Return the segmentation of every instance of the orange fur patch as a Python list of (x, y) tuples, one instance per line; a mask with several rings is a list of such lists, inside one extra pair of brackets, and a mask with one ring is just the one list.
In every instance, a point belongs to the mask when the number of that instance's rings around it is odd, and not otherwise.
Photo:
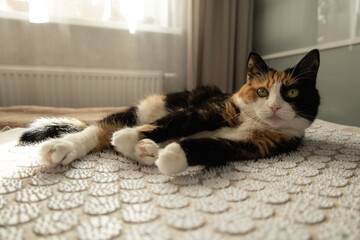
[(241, 123), (241, 122), (238, 117), (238, 112), (237, 114), (236, 110), (231, 103), (227, 101), (225, 104), (226, 104), (226, 107), (225, 112), (223, 112), (222, 116), (228, 123), (230, 127), (235, 127), (240, 125)]
[(166, 97), (165, 95), (152, 95), (150, 96), (145, 99), (146, 103), (151, 104), (154, 100), (161, 99), (163, 101), (165, 101)]
[(123, 126), (120, 124), (115, 125), (111, 124), (102, 123), (98, 125), (97, 124), (98, 132), (98, 138), (99, 142), (97, 146), (92, 150), (94, 151), (98, 151), (112, 147), (111, 146), (111, 139), (114, 132), (122, 128)]
[(290, 140), (291, 138), (290, 136), (283, 134), (269, 131), (265, 130), (254, 130), (251, 132), (250, 141), (252, 142), (256, 145), (257, 145), (259, 149), (259, 153), (261, 157), (265, 157), (266, 156), (270, 153), (272, 147), (273, 148), (274, 148), (276, 144), (280, 142), (282, 140)]
[(257, 89), (256, 86), (253, 86), (248, 83), (241, 88), (239, 92), (236, 93), (238, 96), (239, 97), (247, 104), (255, 102), (257, 100), (258, 96), (256, 92)]
[(272, 85), (275, 81), (279, 81), (286, 86), (288, 86), (292, 84), (294, 84), (295, 80), (296, 79), (292, 79), (291, 76), (283, 71), (279, 71), (271, 70), (272, 74), (271, 78), (273, 82), (272, 81)]
[(143, 134), (141, 133), (144, 132), (150, 132), (157, 128), (157, 126), (151, 125), (142, 125), (144, 126), (137, 127), (136, 130), (139, 136), (139, 139), (143, 139), (147, 137)]

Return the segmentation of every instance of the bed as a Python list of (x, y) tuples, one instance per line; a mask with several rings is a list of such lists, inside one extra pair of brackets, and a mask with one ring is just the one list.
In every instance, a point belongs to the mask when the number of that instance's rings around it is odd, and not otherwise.
[(90, 123), (111, 113), (123, 110), (125, 108), (106, 108), (80, 109), (18, 106), (16, 107), (0, 108), (0, 168), (0, 239), (200, 239), (349, 239), (360, 239), (360, 128), (335, 124), (317, 119), (312, 126), (307, 129), (303, 143), (296, 152), (267, 159), (237, 162), (218, 168), (191, 167), (184, 173), (171, 177), (163, 175), (153, 166), (142, 166), (110, 150), (91, 154), (72, 163), (68, 166), (51, 168), (41, 166), (37, 161), (36, 146), (15, 147), (17, 137), (24, 131), (24, 127), (36, 117), (47, 116), (61, 116), (74, 117)]

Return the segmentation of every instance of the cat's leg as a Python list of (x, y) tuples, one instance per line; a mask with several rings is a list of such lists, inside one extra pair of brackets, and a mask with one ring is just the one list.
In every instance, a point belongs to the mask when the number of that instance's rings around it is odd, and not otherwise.
[(196, 165), (215, 166), (224, 165), (230, 161), (237, 161), (247, 159), (254, 159), (266, 157), (289, 152), (295, 150), (300, 143), (301, 139), (296, 137), (291, 138), (287, 136), (270, 133), (269, 135), (258, 133), (248, 139), (241, 141), (236, 141), (224, 139), (207, 138), (191, 139), (186, 139), (178, 143), (172, 143), (159, 152), (159, 157), (155, 163), (161, 172), (168, 175), (176, 174), (186, 170), (187, 167)]
[[(137, 150), (140, 150), (139, 141), (143, 139), (151, 139), (153, 143), (158, 143), (162, 142), (179, 137), (185, 136), (190, 133), (195, 133), (199, 129), (205, 125), (199, 124), (196, 120), (190, 121), (192, 114), (187, 113), (184, 111), (176, 111), (170, 113), (164, 117), (158, 120), (152, 125), (143, 125), (138, 127), (126, 128), (121, 129), (113, 134), (111, 143), (114, 147), (115, 150), (121, 153), (125, 156), (132, 159), (142, 162), (142, 160), (138, 157), (141, 155), (136, 155), (136, 146), (138, 146)], [(154, 155), (153, 151), (152, 153), (148, 155)], [(154, 156), (153, 163), (156, 159)]]
[(137, 125), (149, 124), (150, 123), (155, 121), (163, 117), (169, 113), (169, 110), (166, 105), (166, 96), (164, 95), (152, 95), (141, 101), (140, 102), (137, 106)]
[(139, 125), (149, 124), (154, 122), (162, 118), (171, 112), (175, 111), (181, 108), (188, 106), (188, 102), (190, 93), (189, 91), (184, 91), (182, 92), (172, 93), (165, 95), (154, 95), (150, 96), (143, 100), (138, 104), (136, 108), (137, 120), (136, 125), (141, 126)]
[[(148, 165), (153, 163), (157, 156), (158, 147), (155, 142), (150, 140), (139, 142), (139, 141), (144, 138), (139, 136), (139, 131), (133, 127), (136, 125), (141, 125), (150, 123), (160, 119), (170, 113), (171, 109), (167, 108), (170, 106), (177, 105), (181, 103), (180, 99), (182, 95), (176, 94), (170, 95), (153, 95), (141, 101), (137, 106), (132, 108), (127, 117), (132, 115), (131, 121), (126, 121), (125, 128), (121, 129), (113, 134), (111, 139), (111, 143), (114, 147), (114, 149), (127, 157)], [(124, 115), (118, 114), (114, 114), (103, 120), (105, 123), (123, 122)]]
[(149, 124), (165, 116), (169, 113), (180, 108), (186, 107), (188, 105), (189, 91), (185, 91), (183, 92), (173, 93), (165, 95), (152, 95), (143, 100), (136, 106), (130, 108), (123, 112), (112, 114), (106, 117), (98, 123), (112, 124), (116, 124), (120, 123), (124, 126), (132, 127), (138, 125)]
[[(113, 134), (112, 140), (111, 144), (114, 146), (115, 150), (132, 159), (142, 162), (142, 160), (139, 155), (135, 155), (136, 151), (135, 148), (140, 140), (145, 139), (151, 139), (152, 143), (149, 149), (157, 149), (155, 143), (159, 143), (191, 135), (201, 131), (209, 130), (210, 131), (218, 128), (220, 122), (221, 122), (222, 116), (213, 116), (212, 121), (205, 117), (202, 116), (196, 111), (177, 110), (170, 113), (151, 124), (130, 128), (125, 128), (118, 131)], [(149, 155), (157, 156), (152, 150)], [(157, 160), (154, 156), (153, 161)], [(222, 121), (225, 125), (227, 122)], [(137, 150), (141, 149), (140, 146)]]
[(150, 165), (154, 163), (158, 156), (159, 147), (153, 140), (149, 139), (145, 139), (143, 135), (141, 135), (140, 130), (146, 128), (147, 125), (133, 128), (125, 128), (118, 131), (113, 134), (111, 143), (114, 147), (115, 150), (127, 157), (135, 160), (141, 163), (146, 165)]
[(136, 125), (141, 126), (139, 125), (149, 124), (154, 122), (162, 118), (171, 112), (175, 111), (181, 108), (183, 108), (189, 105), (189, 96), (191, 92), (187, 91), (172, 93), (164, 95), (154, 95), (150, 96), (143, 100), (138, 104), (136, 108), (137, 120)]
[[(190, 112), (183, 109), (188, 106), (190, 93), (188, 90), (183, 92), (175, 93), (164, 95), (159, 95), (151, 96), (140, 102), (136, 109), (137, 123), (138, 127), (128, 127), (118, 131), (113, 134), (111, 143), (117, 151), (128, 157), (145, 164), (151, 164), (156, 160), (157, 156), (158, 147), (157, 143), (163, 142), (172, 139), (189, 135), (204, 130), (212, 130), (218, 127), (218, 122), (222, 121), (221, 116), (216, 116), (212, 122), (202, 117), (196, 112)], [(143, 139), (149, 139), (143, 142), (138, 142)], [(147, 160), (143, 158), (146, 156)]]
[(98, 126), (90, 126), (80, 132), (65, 135), (61, 138), (54, 139), (48, 140), (42, 143), (39, 148), (39, 154), (42, 158), (43, 163), (49, 165), (61, 164), (64, 165), (71, 163), (72, 161), (76, 159), (84, 156), (92, 150), (99, 144), (98, 133)]
[[(164, 95), (157, 95), (151, 96), (140, 102), (138, 106), (133, 108), (131, 114), (137, 119), (126, 126), (129, 126), (115, 132), (112, 136), (111, 143), (114, 147), (114, 149), (127, 157), (135, 160), (143, 164), (150, 165), (154, 163), (158, 156), (158, 145), (152, 139), (141, 140), (146, 138), (145, 134), (141, 134), (141, 131), (150, 131), (156, 128), (152, 125), (145, 125), (158, 121), (159, 119), (166, 118), (171, 120), (174, 111), (182, 107), (186, 106), (189, 94), (188, 90), (183, 92), (175, 93)], [(105, 120), (108, 122), (115, 122), (119, 119), (119, 115), (114, 115)], [(141, 125), (138, 127), (132, 127), (135, 125)], [(121, 115), (120, 118), (124, 118)]]
[(167, 145), (164, 149), (160, 150), (159, 157), (155, 163), (158, 167), (161, 172), (168, 175), (171, 175), (179, 173), (187, 169), (188, 166), (199, 165), (214, 166), (219, 165), (223, 165), (232, 160), (235, 159), (237, 153), (236, 152), (234, 147), (235, 143), (231, 141), (219, 139), (205, 138), (200, 139), (186, 139), (178, 143), (176, 142)]
[(46, 164), (52, 165), (55, 164), (60, 164), (65, 165), (70, 163), (74, 160), (78, 158), (82, 157), (92, 151), (99, 151), (111, 147), (111, 137), (114, 132), (123, 126), (120, 124), (116, 125), (115, 123), (110, 124), (102, 122), (90, 126), (86, 128), (80, 132), (67, 134), (60, 138), (54, 139), (49, 140), (42, 143), (39, 148), (39, 155), (42, 157), (42, 161)]

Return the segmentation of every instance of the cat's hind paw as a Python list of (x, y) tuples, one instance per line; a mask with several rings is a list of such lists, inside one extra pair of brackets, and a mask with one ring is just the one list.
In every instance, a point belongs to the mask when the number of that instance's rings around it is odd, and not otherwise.
[(138, 162), (145, 165), (152, 165), (158, 157), (159, 146), (153, 141), (150, 139), (143, 139), (136, 144), (135, 149), (135, 157)]
[(162, 150), (161, 150), (159, 154), (159, 158), (155, 161), (155, 163), (161, 172), (167, 175), (173, 175), (182, 172), (187, 169), (188, 165), (185, 153), (182, 149), (180, 145), (177, 143), (171, 143)]
[(73, 144), (69, 141), (62, 139), (54, 139), (46, 141), (39, 146), (38, 152), (41, 157), (41, 162), (45, 165), (58, 165), (56, 164), (66, 165), (76, 159), (76, 150), (74, 144)]

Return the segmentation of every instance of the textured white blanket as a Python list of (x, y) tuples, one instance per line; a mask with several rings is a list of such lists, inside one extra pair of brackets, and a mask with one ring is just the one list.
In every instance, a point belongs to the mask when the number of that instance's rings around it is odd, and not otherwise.
[(305, 139), (300, 149), (289, 155), (255, 161), (236, 162), (224, 167), (205, 169), (201, 166), (189, 168), (187, 172), (175, 177), (161, 175), (155, 167), (141, 166), (111, 151), (90, 155), (74, 162), (69, 166), (53, 168), (41, 167), (37, 161), (36, 147), (16, 147), (0, 144), (0, 239), (34, 239), (39, 236), (54, 239), (193, 239), (262, 239), (360, 239), (360, 135), (315, 124), (307, 130)]

